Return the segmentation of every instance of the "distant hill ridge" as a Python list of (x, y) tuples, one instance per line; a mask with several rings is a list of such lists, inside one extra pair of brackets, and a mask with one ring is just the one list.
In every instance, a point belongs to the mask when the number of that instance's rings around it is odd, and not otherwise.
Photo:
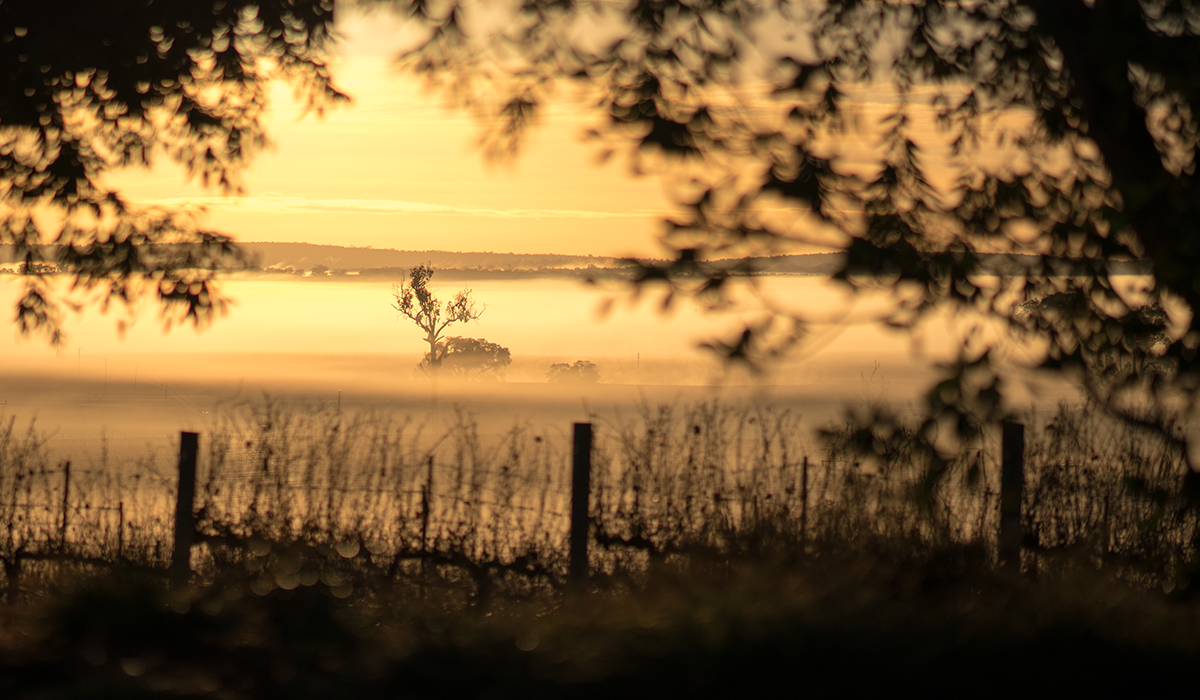
[(362, 270), (381, 268), (409, 268), (422, 264), (432, 264), (434, 268), (451, 269), (533, 270), (558, 268), (615, 267), (619, 260), (615, 258), (592, 256), (479, 252), (417, 251), (298, 243), (244, 242), (241, 246), (255, 255), (261, 267), (307, 269), (320, 265), (333, 269)]
[[(600, 256), (480, 252), (419, 251), (295, 243), (244, 242), (242, 246), (256, 256), (259, 265), (264, 268), (310, 269), (318, 265), (337, 270), (365, 271), (374, 269), (409, 268), (422, 264), (430, 264), (435, 268), (445, 270), (530, 271), (572, 270), (594, 268), (622, 268), (622, 258)], [(840, 254), (830, 253), (779, 256), (755, 259), (756, 266), (761, 272), (827, 274), (837, 270)]]
[[(260, 242), (239, 242), (240, 246), (251, 254), (254, 265), (266, 271), (296, 274), (318, 269), (328, 274), (347, 273), (376, 277), (380, 276), (399, 277), (416, 265), (427, 264), (452, 277), (519, 277), (552, 275), (591, 276), (624, 275), (626, 265), (621, 258), (579, 255), (479, 252), (418, 251), (301, 243)], [(753, 259), (756, 271), (771, 274), (829, 274), (839, 269), (840, 253), (818, 253)], [(12, 246), (0, 246), (1, 272), (15, 272), (18, 259)], [(51, 244), (41, 250), (42, 258), (52, 260), (56, 257)], [(731, 268), (736, 261), (726, 260)]]
[[(429, 264), (451, 276), (484, 277), (494, 276), (511, 277), (552, 275), (591, 276), (626, 275), (625, 264), (622, 258), (580, 255), (474, 252), (418, 251), (349, 247), (300, 243), (247, 242), (240, 244), (257, 257), (262, 268), (309, 270), (319, 265), (331, 271), (347, 271), (370, 275), (397, 275), (419, 264)], [(1103, 268), (1116, 275), (1152, 275), (1149, 262), (1141, 260), (1110, 260), (1050, 257), (1016, 253), (976, 253), (983, 268), (989, 273), (1019, 277), (1032, 273), (1042, 275), (1074, 275)], [(756, 274), (792, 274), (829, 275), (839, 271), (844, 263), (844, 253), (812, 253), (749, 258)], [(715, 266), (731, 268), (744, 260), (719, 259), (711, 261)]]
[[(241, 246), (250, 253), (258, 270), (247, 270), (251, 274), (276, 273), (308, 276), (344, 278), (348, 275), (364, 277), (401, 279), (412, 267), (429, 263), (447, 279), (526, 278), (550, 276), (564, 276), (585, 279), (628, 276), (631, 272), (623, 259), (602, 256), (482, 252), (417, 251), (299, 243), (241, 242)], [(1152, 275), (1153, 271), (1149, 261), (1052, 257), (1015, 253), (976, 253), (984, 273), (1020, 277), (1032, 274), (1044, 276), (1072, 276), (1095, 273), (1104, 268), (1112, 275)], [(812, 253), (751, 258), (747, 260), (719, 259), (710, 262), (716, 267), (730, 269), (743, 262), (750, 262), (755, 274), (784, 274), (829, 275), (843, 269), (844, 253)], [(10, 245), (0, 245), (0, 273), (12, 274), (19, 271), (16, 249)], [(54, 245), (35, 246), (44, 260), (54, 260), (57, 256)], [(34, 272), (38, 274), (55, 274), (57, 270), (55, 264), (42, 264)]]

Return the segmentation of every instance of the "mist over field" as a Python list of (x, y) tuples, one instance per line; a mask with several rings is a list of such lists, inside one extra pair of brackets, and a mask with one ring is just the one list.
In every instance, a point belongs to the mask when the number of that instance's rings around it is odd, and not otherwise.
[[(564, 278), (442, 280), (436, 273), (431, 285), (444, 297), (466, 287), (486, 309), (478, 321), (448, 326), (445, 335), (481, 338), (508, 348), (512, 361), (496, 380), (464, 381), (445, 375), (438, 382), (436, 423), (462, 412), (476, 419), (485, 433), (501, 433), (519, 422), (552, 423), (565, 430), (572, 421), (636, 410), (637, 406), (716, 400), (786, 407), (801, 416), (809, 431), (839, 419), (845, 408), (887, 400), (902, 409), (917, 406), (935, 373), (930, 363), (951, 357), (971, 327), (944, 317), (919, 334), (893, 333), (869, 321), (890, 301), (865, 295), (852, 303), (839, 286), (817, 277), (788, 275), (741, 281), (728, 309), (713, 312), (692, 299), (675, 300), (664, 312), (662, 291), (650, 288), (637, 299), (620, 279), (596, 285)], [(143, 310), (122, 336), (116, 329), (120, 314), (101, 315), (93, 308), (68, 320), (66, 344), (56, 350), (40, 339), (11, 336), (0, 349), (9, 358), (0, 372), (0, 397), (9, 416), (36, 418), (38, 427), (61, 436), (168, 436), (180, 430), (206, 431), (218, 413), (273, 398), (307, 411), (332, 406), (430, 418), (430, 379), (417, 369), (423, 353), (422, 333), (391, 306), (391, 280), (362, 278), (324, 279), (243, 275), (224, 284), (234, 303), (228, 314), (200, 332), (181, 326), (164, 333), (157, 318)], [(703, 343), (731, 337), (757, 319), (762, 301), (791, 303), (796, 312), (818, 321), (788, 356), (754, 374), (741, 366), (723, 364)], [(1022, 377), (1009, 397), (1016, 405), (1051, 404), (1073, 395), (1065, 386)], [(584, 360), (597, 365), (598, 384), (548, 384), (551, 365)], [(0, 304), (12, 304), (16, 284), (0, 286)]]

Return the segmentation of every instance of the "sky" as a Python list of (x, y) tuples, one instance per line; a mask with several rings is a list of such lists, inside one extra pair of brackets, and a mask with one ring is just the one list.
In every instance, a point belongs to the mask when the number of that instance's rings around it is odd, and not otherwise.
[(657, 243), (658, 220), (671, 206), (657, 180), (633, 178), (616, 158), (600, 167), (595, 146), (582, 143), (581, 134), (595, 115), (566, 98), (549, 105), (520, 158), (508, 163), (488, 165), (476, 146), (482, 128), (469, 114), (449, 109), (417, 79), (401, 75), (393, 64), (406, 39), (401, 21), (385, 13), (365, 15), (341, 12), (338, 28), (342, 36), (334, 69), (335, 83), (353, 99), (321, 116), (305, 113), (286, 84), (275, 84), (265, 123), (275, 148), (258, 155), (244, 174), (245, 196), (230, 198), (187, 181), (184, 171), (162, 157), (152, 171), (126, 171), (108, 180), (128, 197), (142, 203), (205, 206), (209, 213), (203, 224), (244, 241), (302, 242), (395, 249), (651, 256), (663, 252)]
[[(442, 96), (396, 67), (396, 57), (417, 40), (403, 20), (386, 12), (341, 11), (338, 20), (339, 41), (332, 61), (335, 84), (353, 100), (319, 115), (306, 112), (286, 83), (274, 83), (264, 122), (274, 148), (257, 155), (243, 174), (244, 196), (228, 197), (189, 181), (182, 169), (161, 156), (152, 170), (130, 169), (109, 176), (107, 183), (138, 203), (206, 208), (204, 225), (244, 241), (299, 242), (398, 249), (652, 257), (662, 256), (662, 218), (677, 211), (658, 176), (635, 177), (621, 156), (600, 163), (600, 145), (584, 141), (584, 132), (602, 118), (564, 88), (544, 107), (519, 156), (503, 163), (488, 163), (477, 145), (485, 128), (471, 114), (446, 106)], [(895, 100), (887, 83), (843, 85), (854, 129), (812, 143), (821, 156), (834, 158), (839, 169), (872, 178), (879, 166), (880, 119), (894, 108)], [(922, 163), (932, 184), (948, 192), (957, 174), (948, 165), (948, 140), (935, 126), (933, 109), (916, 101), (909, 106), (914, 138), (922, 145)], [(781, 227), (818, 246), (802, 245), (791, 252), (840, 249), (845, 235), (786, 205), (767, 217), (783, 215)], [(782, 38), (767, 25), (755, 28), (760, 41), (748, 49), (743, 68), (750, 73), (771, 50), (766, 45), (796, 43), (804, 32)], [(997, 170), (1022, 169), (1016, 148), (997, 146), (975, 156)]]

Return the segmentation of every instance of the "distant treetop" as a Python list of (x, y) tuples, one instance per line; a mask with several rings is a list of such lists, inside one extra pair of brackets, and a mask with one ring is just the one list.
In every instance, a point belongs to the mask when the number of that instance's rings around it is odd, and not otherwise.
[(506, 368), (512, 363), (510, 350), (492, 342), (482, 339), (453, 336), (438, 341), (433, 351), (425, 354), (417, 369), (424, 374), (431, 374), (436, 364), (442, 376), (473, 381), (488, 381), (503, 380)]
[(593, 384), (598, 382), (600, 377), (599, 371), (595, 364), (586, 360), (579, 360), (572, 363), (553, 363), (547, 375), (548, 382), (553, 383)]

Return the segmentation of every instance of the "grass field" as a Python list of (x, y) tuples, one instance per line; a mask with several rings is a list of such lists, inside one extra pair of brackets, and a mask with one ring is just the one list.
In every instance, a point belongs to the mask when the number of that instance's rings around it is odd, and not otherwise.
[(461, 410), (440, 423), (398, 419), (392, 413), (275, 401), (225, 408), (210, 420), (202, 445), (196, 505), (202, 542), (193, 552), (191, 582), (171, 587), (165, 575), (171, 536), (170, 450), (142, 464), (77, 463), (65, 494), (62, 468), (38, 433), (12, 422), (0, 438), (0, 518), (7, 528), (0, 691), (6, 697), (426, 697), (601, 697), (691, 692), (838, 693), (894, 689), (901, 682), (936, 691), (996, 695), (1031, 689), (1073, 693), (1122, 687), (1139, 692), (1191, 687), (1190, 663), (1200, 648), (1200, 606), (1192, 597), (1197, 524), (1181, 456), (1169, 442), (1073, 408), (1027, 418), (1025, 525), (1031, 537), (1022, 573), (997, 567), (998, 454), (986, 441), (955, 461), (932, 489), (922, 485), (925, 471), (897, 433), (885, 457), (864, 461), (836, 429), (821, 443), (787, 407), (728, 402), (645, 404), (623, 413), (594, 414), (591, 578), (575, 587), (566, 578), (568, 435), (529, 421), (489, 434)]

